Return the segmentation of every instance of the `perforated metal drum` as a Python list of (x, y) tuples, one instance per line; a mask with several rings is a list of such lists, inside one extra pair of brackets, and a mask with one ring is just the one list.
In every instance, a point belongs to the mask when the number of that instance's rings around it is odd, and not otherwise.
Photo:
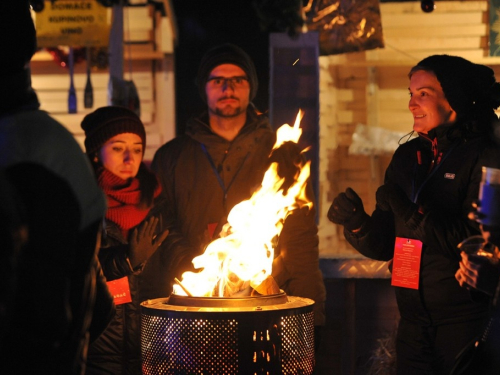
[(223, 375), (246, 374), (257, 375), (280, 374), (295, 375), (312, 373), (314, 366), (314, 342), (313, 309), (314, 301), (304, 298), (287, 296), (284, 292), (276, 295), (243, 298), (189, 297), (172, 295), (168, 298), (145, 301), (141, 305), (142, 320), (141, 339), (143, 374), (152, 375), (164, 374), (175, 375)]

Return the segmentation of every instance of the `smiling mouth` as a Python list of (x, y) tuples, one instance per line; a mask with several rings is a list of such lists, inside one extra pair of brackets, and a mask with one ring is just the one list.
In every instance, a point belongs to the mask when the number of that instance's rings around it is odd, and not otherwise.
[(416, 119), (420, 119), (425, 117), (425, 115), (414, 115), (415, 120)]

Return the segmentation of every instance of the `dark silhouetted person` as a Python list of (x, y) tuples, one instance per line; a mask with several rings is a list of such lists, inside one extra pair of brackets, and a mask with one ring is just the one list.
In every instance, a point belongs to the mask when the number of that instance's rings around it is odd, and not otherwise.
[(15, 190), (24, 210), (24, 223), (28, 229), (27, 242), (23, 244), (17, 257), (15, 270), (16, 290), (9, 303), (9, 321), (2, 334), (0, 370), (1, 374), (82, 374), (85, 368), (87, 345), (104, 330), (114, 313), (114, 304), (105, 282), (96, 256), (99, 228), (106, 209), (105, 197), (98, 186), (87, 158), (70, 132), (46, 113), (40, 110), (36, 94), (32, 88), (29, 63), (36, 48), (36, 37), (28, 0), (6, 0), (0, 2), (0, 48), (3, 54), (0, 60), (0, 165)]

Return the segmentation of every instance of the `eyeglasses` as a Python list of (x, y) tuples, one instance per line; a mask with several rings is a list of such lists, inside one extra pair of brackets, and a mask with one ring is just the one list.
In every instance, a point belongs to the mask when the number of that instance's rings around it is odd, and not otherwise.
[(241, 88), (245, 87), (248, 83), (248, 78), (243, 76), (237, 76), (233, 77), (212, 77), (207, 80), (207, 83), (211, 85), (212, 87), (217, 88), (221, 88), (221, 87), (229, 85), (234, 88)]

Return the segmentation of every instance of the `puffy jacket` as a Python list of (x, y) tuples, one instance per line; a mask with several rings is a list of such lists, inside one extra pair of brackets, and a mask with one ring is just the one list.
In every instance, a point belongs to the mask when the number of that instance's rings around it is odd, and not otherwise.
[[(420, 240), (423, 244), (420, 268), (419, 290), (396, 287), (396, 296), (401, 316), (418, 324), (429, 325), (461, 322), (486, 316), (488, 301), (484, 299), (473, 299), (467, 289), (460, 287), (454, 276), (459, 266), (460, 252), (456, 247), (460, 242), (472, 235), (480, 234), (478, 224), (467, 217), (472, 208), (472, 202), (478, 198), (482, 166), (495, 166), (500, 164), (500, 149), (485, 136), (477, 136), (466, 139), (460, 136), (448, 137), (445, 128), (438, 128), (436, 132), (437, 136), (437, 159), (433, 158), (432, 142), (423, 135), (402, 145), (396, 151), (386, 172), (385, 180), (397, 184), (405, 191), (406, 195), (421, 207), (407, 222), (396, 220), (392, 212), (382, 211), (377, 207), (368, 223), (356, 234), (344, 229), (345, 238), (359, 251), (367, 257), (380, 260), (389, 260), (393, 258), (395, 236)], [(429, 169), (433, 159), (436, 164), (429, 174)]]
[(114, 317), (103, 333), (89, 346), (86, 374), (138, 375), (142, 373), (141, 367), (140, 346), (140, 313), (139, 306), (140, 302), (137, 298), (138, 278), (141, 270), (133, 270), (128, 258), (129, 245), (116, 224), (110, 221), (105, 221), (101, 238), (101, 247), (99, 251), (99, 257), (105, 278), (108, 282), (124, 277), (128, 278), (132, 302), (117, 305)]
[[(0, 373), (30, 374), (34, 372), (54, 374), (81, 374), (84, 370), (88, 343), (102, 332), (114, 313), (114, 305), (103, 278), (96, 256), (96, 242), (100, 223), (106, 209), (104, 195), (96, 182), (87, 158), (71, 134), (65, 128), (46, 113), (33, 108), (25, 108), (9, 115), (0, 115), (0, 167), (5, 168), (25, 207), (29, 232), (27, 245), (19, 255), (16, 272), (18, 283), (13, 293), (14, 302), (11, 306), (10, 316), (1, 347), (3, 358), (0, 364)], [(26, 306), (27, 297), (34, 308)]]
[(129, 249), (128, 241), (123, 235), (119, 227), (111, 221), (107, 220), (103, 228), (99, 258), (102, 265), (103, 272), (108, 282), (122, 278), (127, 276), (132, 302), (117, 305), (114, 318), (97, 340), (90, 345), (89, 349), (86, 374), (138, 375), (142, 373), (141, 366), (141, 333), (140, 329), (141, 315), (140, 303), (147, 299), (148, 293), (155, 296), (148, 298), (167, 297), (170, 293), (167, 284), (163, 282), (165, 274), (169, 273), (169, 262), (162, 260), (165, 253), (169, 253), (182, 250), (182, 238), (173, 227), (172, 222), (168, 222), (163, 219), (161, 212), (165, 202), (158, 196), (145, 221), (154, 216), (160, 219), (156, 232), (160, 233), (169, 228), (169, 234), (162, 244), (144, 264), (133, 269), (128, 259)]
[[(201, 254), (206, 245), (219, 234), (222, 227), (227, 222), (227, 215), (235, 205), (249, 198), (260, 185), (265, 172), (270, 164), (269, 157), (276, 138), (265, 116), (256, 114), (252, 108), (247, 111), (247, 122), (233, 141), (228, 141), (213, 133), (209, 127), (207, 112), (188, 122), (185, 134), (176, 138), (162, 146), (156, 153), (152, 163), (152, 168), (160, 179), (166, 199), (169, 203), (167, 216), (171, 216), (182, 234), (190, 243), (190, 253), (176, 254), (173, 263), (178, 265), (175, 270), (176, 276), (180, 278), (183, 272), (192, 268), (191, 262), (194, 257)], [(273, 276), (284, 291), (290, 295), (312, 298), (315, 302), (315, 325), (324, 324), (324, 311), (325, 289), (321, 273), (319, 269), (317, 227), (315, 223), (314, 209), (305, 208), (294, 212), (286, 219), (275, 253), (275, 259), (273, 263)], [(220, 184), (217, 173), (223, 183), (224, 189)]]

